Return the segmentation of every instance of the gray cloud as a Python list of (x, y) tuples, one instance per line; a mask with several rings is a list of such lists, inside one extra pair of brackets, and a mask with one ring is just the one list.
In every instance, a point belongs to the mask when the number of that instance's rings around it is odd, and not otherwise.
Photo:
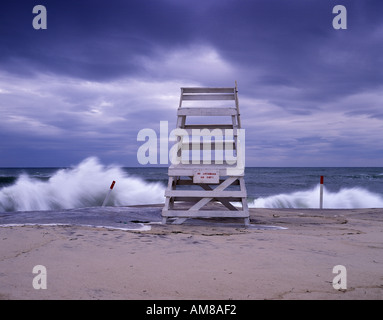
[(160, 121), (166, 120), (174, 127), (180, 86), (230, 86), (238, 79), (243, 122), (247, 131), (247, 165), (379, 165), (383, 159), (383, 151), (378, 147), (382, 132), (383, 24), (380, 14), (383, 8), (382, 1), (344, 1), (348, 14), (348, 30), (332, 29), (333, 1), (280, 1), (255, 0), (251, 1), (211, 0), (191, 3), (171, 0), (121, 1), (45, 1), (48, 12), (48, 30), (32, 29), (32, 9), (36, 2), (27, 0), (14, 2), (7, 0), (0, 13), (0, 134), (2, 138), (0, 166), (25, 165), (66, 165), (81, 161), (84, 157), (95, 155), (108, 162), (120, 162), (126, 165), (137, 165), (135, 154), (139, 144), (136, 140), (137, 132), (144, 127), (158, 130)]

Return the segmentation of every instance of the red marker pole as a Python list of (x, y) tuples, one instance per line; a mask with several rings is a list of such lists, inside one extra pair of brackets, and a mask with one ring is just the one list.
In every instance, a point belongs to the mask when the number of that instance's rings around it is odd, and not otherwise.
[(322, 175), (320, 178), (320, 209), (323, 209), (323, 184), (324, 178)]
[(115, 183), (115, 181), (113, 181), (108, 192), (108, 193), (103, 202), (102, 207), (104, 207), (108, 201), (112, 190), (113, 190)]

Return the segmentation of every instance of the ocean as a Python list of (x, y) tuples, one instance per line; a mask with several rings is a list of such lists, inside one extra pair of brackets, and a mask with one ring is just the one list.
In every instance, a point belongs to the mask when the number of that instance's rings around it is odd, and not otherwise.
[[(0, 225), (19, 224), (74, 224), (96, 226), (104, 226), (123, 229), (145, 229), (145, 222), (161, 222), (161, 207), (142, 210), (138, 207), (125, 207), (137, 205), (160, 204), (164, 202), (164, 193), (167, 183), (167, 167), (143, 167), (135, 168), (103, 165), (96, 157), (90, 157), (73, 167), (65, 168), (0, 168)], [(246, 167), (245, 172), (249, 208), (319, 208), (319, 190), (320, 176), (324, 177), (323, 209), (376, 208), (383, 208), (383, 167), (340, 168), (294, 167), (279, 168), (267, 167)], [(105, 207), (101, 207), (108, 193), (112, 180), (116, 182)]]

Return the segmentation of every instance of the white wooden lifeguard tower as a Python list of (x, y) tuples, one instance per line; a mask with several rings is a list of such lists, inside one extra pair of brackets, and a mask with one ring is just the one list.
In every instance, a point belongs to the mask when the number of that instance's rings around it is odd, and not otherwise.
[(165, 194), (166, 200), (162, 211), (163, 223), (167, 223), (167, 218), (177, 218), (174, 222), (179, 224), (190, 218), (243, 218), (245, 225), (249, 225), (249, 212), (247, 202), (247, 194), (244, 179), (244, 131), (241, 126), (237, 89), (237, 82), (234, 87), (222, 88), (190, 87), (181, 88), (180, 102), (177, 114), (177, 128), (173, 130), (175, 143), (170, 152), (172, 159), (168, 172), (169, 179)]

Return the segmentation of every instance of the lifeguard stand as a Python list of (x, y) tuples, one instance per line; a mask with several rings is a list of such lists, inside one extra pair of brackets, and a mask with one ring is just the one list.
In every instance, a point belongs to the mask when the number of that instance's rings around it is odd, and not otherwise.
[(225, 88), (190, 87), (181, 88), (180, 102), (177, 114), (177, 128), (173, 130), (175, 143), (170, 152), (172, 158), (168, 173), (169, 179), (165, 194), (166, 200), (162, 211), (163, 223), (166, 223), (168, 218), (177, 218), (173, 223), (182, 223), (189, 218), (243, 218), (245, 225), (249, 225), (249, 212), (247, 202), (247, 194), (244, 179), (244, 131), (241, 126), (237, 89), (237, 82), (234, 87)]

